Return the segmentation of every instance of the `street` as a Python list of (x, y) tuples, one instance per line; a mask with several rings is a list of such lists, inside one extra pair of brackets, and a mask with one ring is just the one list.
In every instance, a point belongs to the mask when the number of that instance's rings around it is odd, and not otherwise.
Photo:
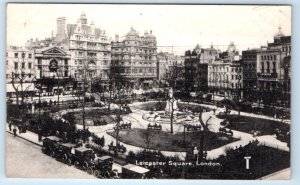
[(18, 177), (19, 178), (80, 178), (95, 178), (94, 176), (90, 175), (85, 172), (57, 161), (49, 156), (46, 155), (41, 152), (41, 148), (38, 146), (18, 137), (14, 138), (11, 134), (7, 133), (6, 136), (6, 176), (10, 178)]

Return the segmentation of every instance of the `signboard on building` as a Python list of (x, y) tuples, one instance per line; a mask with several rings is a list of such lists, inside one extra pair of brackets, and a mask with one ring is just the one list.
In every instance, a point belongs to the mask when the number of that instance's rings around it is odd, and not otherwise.
[(51, 60), (49, 64), (49, 70), (52, 72), (56, 72), (58, 68), (58, 62), (55, 60)]

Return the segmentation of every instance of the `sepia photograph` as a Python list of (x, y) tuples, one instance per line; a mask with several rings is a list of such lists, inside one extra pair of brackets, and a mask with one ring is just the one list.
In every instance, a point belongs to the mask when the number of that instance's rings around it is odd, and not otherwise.
[(292, 5), (269, 5), (133, 4), (66, 4), (36, 3), (6, 3), (6, 81), (5, 172), (7, 178), (102, 179), (172, 179), (287, 180), (291, 178), (290, 142), (291, 134), (291, 48), (292, 22)]

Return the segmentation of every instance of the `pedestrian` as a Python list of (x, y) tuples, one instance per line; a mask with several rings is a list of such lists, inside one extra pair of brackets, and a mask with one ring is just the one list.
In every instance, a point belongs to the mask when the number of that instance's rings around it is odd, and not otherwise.
[(22, 126), (18, 125), (19, 134), (21, 134), (21, 127)]
[(10, 132), (12, 129), (12, 125), (10, 120), (9, 122), (9, 126), (8, 124), (9, 130)]
[(14, 137), (18, 136), (17, 135), (17, 130), (16, 126), (14, 126), (13, 131)]

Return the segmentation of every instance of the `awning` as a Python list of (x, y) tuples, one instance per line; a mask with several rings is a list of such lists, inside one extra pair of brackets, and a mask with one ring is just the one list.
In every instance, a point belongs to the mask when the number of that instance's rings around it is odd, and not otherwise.
[(6, 92), (16, 92), (14, 87), (15, 86), (17, 89), (17, 91), (22, 92), (20, 91), (27, 92), (38, 91), (35, 88), (34, 84), (32, 83), (23, 83), (22, 85), (19, 83), (15, 83), (15, 85), (13, 87), (13, 84), (9, 83), (10, 84), (6, 84)]

